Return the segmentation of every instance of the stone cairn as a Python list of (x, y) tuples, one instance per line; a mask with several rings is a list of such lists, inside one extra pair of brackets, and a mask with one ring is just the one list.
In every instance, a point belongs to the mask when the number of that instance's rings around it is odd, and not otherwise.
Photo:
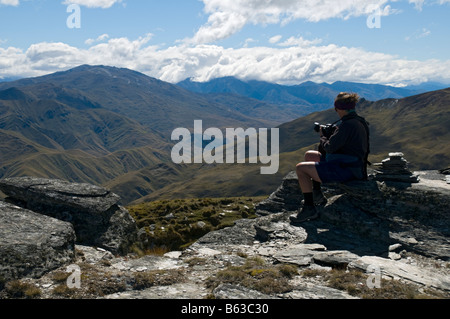
[(419, 177), (408, 169), (408, 161), (404, 157), (403, 153), (398, 152), (396, 153), (390, 153), (388, 158), (384, 160), (380, 163), (374, 164), (375, 168), (375, 173), (374, 177), (376, 180), (387, 181), (392, 181), (410, 183), (419, 183)]
[(445, 175), (447, 185), (448, 184), (450, 184), (450, 168), (446, 168), (446, 169), (439, 170), (439, 173)]

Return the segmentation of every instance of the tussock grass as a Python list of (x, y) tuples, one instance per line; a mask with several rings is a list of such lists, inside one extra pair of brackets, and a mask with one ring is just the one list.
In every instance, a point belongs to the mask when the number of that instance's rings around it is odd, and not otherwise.
[(15, 281), (8, 282), (5, 286), (5, 292), (8, 297), (14, 299), (35, 299), (40, 297), (41, 295), (41, 290), (36, 286), (30, 283), (25, 282), (18, 280), (13, 280)]
[(127, 207), (130, 213), (136, 221), (139, 228), (145, 230), (145, 234), (141, 239), (144, 248), (140, 250), (142, 254), (150, 254), (184, 249), (209, 232), (233, 226), (236, 220), (256, 217), (256, 212), (254, 207), (262, 198), (249, 198), (239, 197), (237, 198), (211, 198), (189, 199), (163, 200), (146, 203)]
[(239, 285), (255, 290), (265, 294), (272, 294), (285, 293), (290, 291), (294, 288), (288, 281), (299, 272), (296, 266), (284, 264), (276, 265), (272, 265), (267, 263), (262, 259), (258, 257), (252, 257), (247, 259), (243, 266), (231, 266), (219, 272), (214, 276), (207, 279), (207, 284), (208, 288), (214, 289), (220, 285), (225, 283)]

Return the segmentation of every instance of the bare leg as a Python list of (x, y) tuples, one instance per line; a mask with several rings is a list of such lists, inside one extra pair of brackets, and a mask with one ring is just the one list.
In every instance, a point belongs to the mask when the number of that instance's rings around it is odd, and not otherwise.
[(313, 181), (317, 182), (322, 183), (316, 168), (316, 163), (321, 161), (321, 153), (313, 151), (308, 151), (305, 156), (305, 162), (299, 163), (296, 168), (296, 170), (299, 182), (304, 198), (304, 202), (303, 207), (300, 208), (298, 214), (290, 217), (291, 222), (296, 223), (300, 223), (309, 220), (317, 219), (319, 215), (314, 205)]
[(320, 153), (316, 151), (308, 151), (305, 155), (305, 162), (315, 162), (317, 163), (321, 161), (321, 153)]
[(312, 180), (316, 181), (320, 183), (321, 183), (321, 180), (319, 176), (315, 165), (317, 163), (315, 162), (304, 162), (297, 165), (297, 169), (296, 170), (299, 181), (300, 187), (302, 191), (302, 193), (312, 193), (313, 189)]
[(321, 161), (321, 154), (316, 151), (308, 151), (305, 156), (305, 161), (297, 165), (297, 174), (299, 181), (299, 183), (303, 193), (310, 193), (313, 191), (312, 180), (322, 183), (316, 169), (315, 164), (316, 163)]

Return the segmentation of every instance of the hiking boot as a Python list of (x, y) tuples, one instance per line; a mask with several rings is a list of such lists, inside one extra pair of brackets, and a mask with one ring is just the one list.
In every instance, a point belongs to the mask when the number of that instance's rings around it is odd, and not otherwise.
[[(326, 205), (328, 201), (326, 197), (323, 195), (322, 191), (313, 190), (314, 201), (314, 205), (318, 206), (322, 206)], [(305, 203), (304, 199), (301, 203), (303, 206)]]
[(297, 224), (302, 223), (308, 221), (314, 220), (319, 218), (319, 214), (314, 206), (303, 206), (299, 211), (297, 215), (294, 215), (290, 216), (290, 219), (293, 224)]

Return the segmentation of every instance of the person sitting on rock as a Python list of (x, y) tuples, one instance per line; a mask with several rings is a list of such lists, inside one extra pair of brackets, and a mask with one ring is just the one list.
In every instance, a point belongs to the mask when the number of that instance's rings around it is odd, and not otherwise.
[(320, 218), (315, 205), (322, 205), (326, 204), (327, 200), (323, 194), (321, 188), (321, 183), (341, 183), (353, 180), (362, 180), (367, 179), (367, 171), (368, 157), (370, 150), (370, 133), (368, 125), (364, 118), (358, 116), (355, 109), (359, 99), (358, 94), (346, 93), (340, 93), (335, 101), (335, 110), (340, 118), (340, 123), (330, 137), (326, 135), (322, 126), (319, 133), (321, 137), (319, 151), (308, 151), (305, 156), (305, 162), (299, 163), (296, 168), (297, 175), (299, 180), (300, 187), (304, 196), (304, 202), (297, 215), (291, 216), (292, 223), (299, 223)]

